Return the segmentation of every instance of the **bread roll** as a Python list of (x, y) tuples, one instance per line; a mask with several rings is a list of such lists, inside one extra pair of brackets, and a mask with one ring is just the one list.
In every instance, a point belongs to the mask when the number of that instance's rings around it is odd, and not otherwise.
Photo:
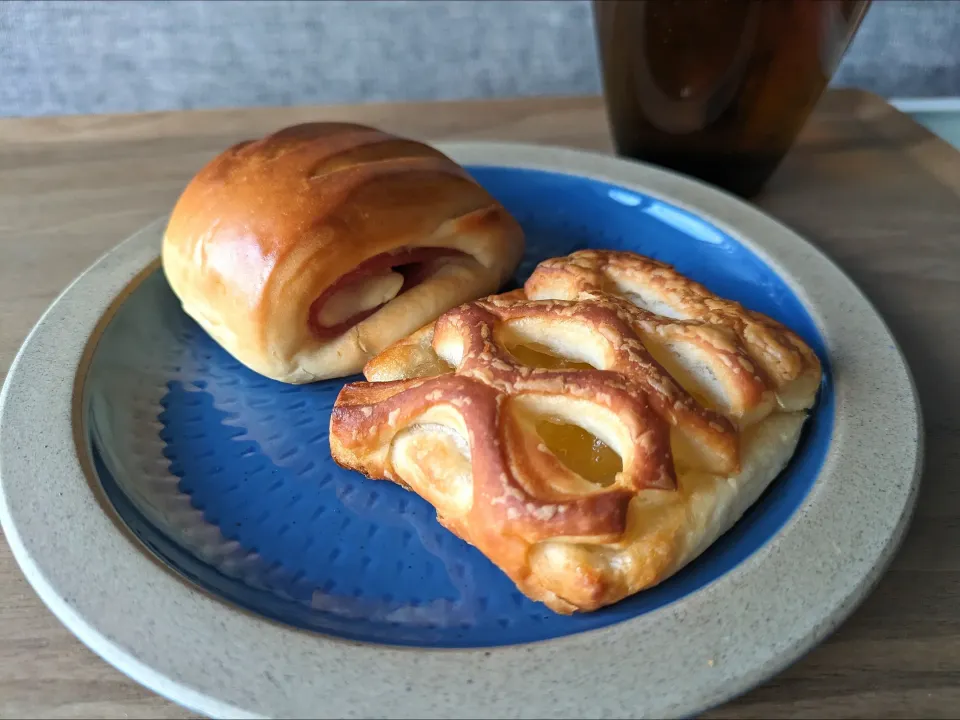
[(163, 237), (162, 258), (164, 273), (187, 313), (236, 359), (262, 375), (288, 383), (303, 383), (357, 373), (372, 356), (458, 304), (495, 292), (516, 268), (523, 250), (523, 234), (517, 222), (463, 168), (430, 146), (363, 126), (340, 123), (311, 123), (290, 127), (259, 140), (240, 143), (215, 158), (192, 179), (176, 203)]

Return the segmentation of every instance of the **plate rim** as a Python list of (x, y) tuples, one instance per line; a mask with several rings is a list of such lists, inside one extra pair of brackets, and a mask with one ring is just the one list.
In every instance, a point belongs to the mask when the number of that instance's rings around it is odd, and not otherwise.
[[(103, 255), (62, 292), (43, 314), (17, 353), (0, 394), (0, 523), (16, 560), (36, 592), (58, 618), (93, 651), (138, 682), (181, 705), (212, 716), (478, 716), (693, 715), (744, 692), (789, 665), (838, 626), (868, 594), (898, 548), (913, 513), (922, 468), (924, 435), (917, 390), (898, 344), (874, 306), (832, 260), (785, 225), (731, 195), (663, 169), (599, 153), (526, 143), (444, 142), (435, 145), (461, 164), (533, 169), (577, 175), (643, 193), (704, 217), (759, 256), (794, 292), (816, 324), (832, 357), (836, 403), (833, 438), (846, 437), (843, 453), (832, 441), (816, 483), (792, 518), (767, 543), (732, 570), (686, 598), (630, 620), (579, 634), (522, 645), (469, 649), (380, 647), (322, 636), (272, 622), (217, 599), (170, 571), (118, 528), (95, 497), (77, 454), (73, 418), (78, 374), (105, 318), (158, 258), (164, 216)], [(885, 479), (884, 493), (859, 493), (849, 480), (864, 475), (862, 443), (870, 438), (890, 459), (865, 466)], [(102, 603), (119, 599), (151, 620), (150, 631)], [(842, 547), (819, 528), (821, 523), (848, 540), (867, 534), (867, 548)], [(802, 570), (800, 585), (771, 579), (786, 567)], [(82, 564), (85, 548), (97, 548), (102, 567)], [(646, 647), (658, 661), (633, 672)], [(846, 373), (834, 354), (858, 362), (856, 373)], [(581, 690), (607, 684), (601, 697)], [(880, 395), (865, 385), (883, 378)], [(591, 661), (601, 673), (593, 678), (584, 669)], [(872, 402), (871, 423), (860, 421)], [(779, 592), (756, 593), (765, 586)]]

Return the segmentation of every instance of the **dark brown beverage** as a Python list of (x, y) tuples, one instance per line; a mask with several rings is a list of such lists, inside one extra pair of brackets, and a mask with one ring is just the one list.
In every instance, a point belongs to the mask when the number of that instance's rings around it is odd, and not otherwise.
[(748, 198), (758, 192), (783, 158), (828, 83), (869, 5), (869, 0), (593, 0), (604, 80), (605, 96), (616, 150), (621, 154), (686, 173)]

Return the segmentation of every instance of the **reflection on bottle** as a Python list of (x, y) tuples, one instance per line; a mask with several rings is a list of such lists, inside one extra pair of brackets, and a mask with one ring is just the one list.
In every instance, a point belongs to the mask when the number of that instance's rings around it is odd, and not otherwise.
[(641, 2), (632, 6), (635, 19), (635, 33), (642, 38), (639, 51), (633, 54), (633, 77), (639, 104), (643, 107), (649, 122), (662, 131), (674, 134), (691, 133), (705, 128), (727, 110), (734, 100), (742, 82), (747, 64), (754, 50), (760, 15), (760, 5), (724, 0), (717, 2), (692, 2), (688, 0), (671, 0), (667, 2)]
[(755, 195), (780, 163), (823, 92), (868, 8), (870, 0), (593, 0), (605, 96), (616, 152), (693, 176), (747, 198)]

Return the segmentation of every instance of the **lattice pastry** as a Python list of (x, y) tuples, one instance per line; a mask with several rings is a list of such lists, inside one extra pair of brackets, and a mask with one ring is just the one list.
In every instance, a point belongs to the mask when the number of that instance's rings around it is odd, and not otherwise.
[(498, 565), (526, 595), (561, 613), (595, 610), (663, 581), (698, 555), (733, 525), (789, 461), (820, 384), (819, 359), (797, 335), (775, 321), (715, 295), (664, 264), (629, 252), (585, 251), (541, 263), (521, 290), (464, 304), (373, 358), (363, 369), (368, 380), (343, 387), (331, 418), (331, 449), (336, 462), (373, 478), (389, 479), (418, 493), (436, 508), (439, 521)]

